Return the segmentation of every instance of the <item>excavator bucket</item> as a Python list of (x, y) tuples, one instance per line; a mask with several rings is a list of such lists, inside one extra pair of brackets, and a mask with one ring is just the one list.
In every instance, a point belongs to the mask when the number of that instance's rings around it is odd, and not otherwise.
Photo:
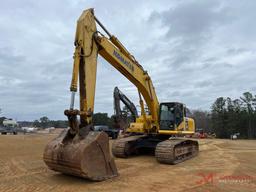
[(95, 181), (100, 181), (108, 179), (114, 177), (118, 175), (114, 160), (110, 154), (109, 145), (109, 139), (107, 134), (103, 132), (87, 131), (80, 130), (78, 134), (74, 135), (70, 134), (70, 130), (64, 130), (58, 137), (53, 140), (46, 146), (43, 157), (46, 164), (49, 168), (55, 171), (84, 178)]

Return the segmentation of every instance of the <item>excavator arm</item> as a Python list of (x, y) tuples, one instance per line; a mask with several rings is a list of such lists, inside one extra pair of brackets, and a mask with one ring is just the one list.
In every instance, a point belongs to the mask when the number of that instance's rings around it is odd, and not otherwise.
[(131, 112), (134, 122), (138, 116), (138, 113), (136, 108), (132, 101), (130, 101), (130, 99), (119, 90), (117, 86), (116, 88), (115, 86), (113, 95), (114, 99), (114, 104), (115, 114), (118, 115), (122, 115), (122, 113), (120, 105), (120, 101), (122, 101), (129, 110)]
[(114, 90), (113, 94), (114, 102), (114, 113), (115, 111), (114, 120), (114, 127), (120, 129), (124, 131), (126, 130), (129, 124), (128, 118), (126, 114), (125, 116), (122, 112), (120, 104), (121, 101), (127, 108), (130, 111), (132, 119), (132, 122), (135, 122), (138, 117), (138, 113), (136, 108), (132, 101), (117, 88), (119, 87), (115, 87)]
[[(75, 47), (73, 71), (72, 80), (70, 89), (72, 93), (71, 100), (70, 110), (66, 110), (65, 113), (69, 118), (70, 126), (74, 132), (78, 131), (77, 124), (73, 121), (76, 120), (75, 115), (80, 115), (80, 126), (86, 126), (92, 122), (92, 116), (94, 109), (95, 87), (96, 82), (97, 60), (98, 53), (99, 54), (137, 87), (140, 96), (142, 95), (149, 109), (152, 118), (149, 121), (144, 115), (146, 124), (144, 128), (150, 129), (157, 126), (158, 118), (158, 110), (159, 104), (151, 79), (148, 74), (129, 52), (127, 50), (116, 37), (110, 34), (94, 15), (93, 9), (89, 9), (84, 11), (78, 20), (77, 25), (75, 41)], [(80, 104), (80, 111), (74, 109), (74, 95), (77, 90), (78, 84), (78, 78), (79, 80)], [(96, 29), (96, 23), (106, 32), (109, 37), (105, 36)], [(144, 105), (141, 98), (141, 105)]]
[[(72, 79), (70, 88), (71, 94), (71, 99), (70, 110), (66, 110), (64, 114), (68, 116), (70, 126), (74, 133), (78, 132), (78, 125), (76, 122), (76, 115), (80, 115), (80, 127), (85, 126), (91, 124), (92, 120), (92, 115), (94, 107), (95, 88), (96, 82), (97, 59), (98, 51), (98, 47), (94, 38), (95, 33), (96, 35), (96, 24), (92, 15), (93, 11), (91, 8), (90, 10), (84, 11), (80, 18), (78, 19), (74, 44), (75, 46), (74, 59)], [(75, 92), (77, 92), (78, 86), (78, 79), (79, 81), (80, 105), (80, 111), (74, 109)], [(88, 13), (91, 12), (91, 14)]]

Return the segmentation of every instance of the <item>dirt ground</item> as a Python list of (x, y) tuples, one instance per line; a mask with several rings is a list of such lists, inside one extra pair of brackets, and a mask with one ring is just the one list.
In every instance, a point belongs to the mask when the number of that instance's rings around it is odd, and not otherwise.
[(256, 191), (256, 140), (238, 140), (234, 141), (230, 140), (208, 139), (200, 139), (200, 154), (195, 158), (178, 165), (165, 165), (157, 163), (153, 156), (144, 156), (134, 157), (127, 159), (116, 159), (116, 162), (120, 176), (113, 179), (101, 182), (92, 182), (78, 178), (61, 174), (48, 170), (42, 159), (43, 150), (47, 142), (57, 135), (55, 134), (30, 134), (28, 135), (0, 135), (0, 191), (21, 192), (28, 192), (32, 191), (43, 192), (47, 192), (51, 191), (58, 192), (62, 191), (69, 192), (73, 192), (87, 191), (91, 192), (106, 191), (137, 191), (141, 192), (158, 191), (196, 191), (200, 192), (221, 191)]

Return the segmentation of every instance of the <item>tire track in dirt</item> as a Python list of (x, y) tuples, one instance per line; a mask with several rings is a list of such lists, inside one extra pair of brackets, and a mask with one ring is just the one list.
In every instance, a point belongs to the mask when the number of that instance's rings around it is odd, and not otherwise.
[[(5, 156), (1, 156), (0, 163), (0, 191), (19, 192), (46, 192), (51, 191), (58, 192), (87, 191), (91, 192), (104, 191), (138, 191), (142, 192), (155, 191), (163, 192), (168, 191), (234, 191), (240, 189), (241, 192), (241, 186), (224, 184), (214, 183), (214, 185), (199, 182), (202, 178), (199, 173), (207, 174), (212, 173), (224, 175), (231, 175), (243, 167), (242, 171), (245, 171), (254, 165), (252, 160), (250, 166), (246, 167), (241, 164), (245, 163), (238, 159), (237, 146), (226, 140), (199, 140), (200, 144), (200, 152), (198, 156), (181, 164), (175, 165), (166, 165), (160, 164), (156, 161), (154, 156), (140, 156), (127, 159), (116, 159), (116, 162), (120, 176), (103, 182), (91, 182), (79, 178), (63, 175), (52, 171), (47, 168), (42, 160), (42, 155), (45, 145), (54, 135), (47, 136), (45, 135), (29, 135), (31, 136), (14, 137), (6, 137), (0, 138), (0, 155), (2, 151)], [(250, 144), (244, 143), (239, 151), (250, 154), (248, 146), (253, 146), (254, 143)], [(10, 142), (12, 142), (7, 152), (3, 146)]]

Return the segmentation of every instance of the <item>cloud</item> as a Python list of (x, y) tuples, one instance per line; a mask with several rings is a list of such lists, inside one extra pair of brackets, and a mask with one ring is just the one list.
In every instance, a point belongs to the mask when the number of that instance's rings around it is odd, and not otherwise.
[[(33, 1), (29, 0), (22, 1), (10, 0), (2, 3), (0, 9), (0, 90), (0, 107), (3, 111), (3, 115), (21, 120), (34, 120), (46, 114), (51, 119), (66, 119), (62, 112), (69, 106), (70, 96), (69, 89), (72, 70), (74, 48), (73, 43), (75, 33), (76, 21), (84, 9), (94, 7), (97, 16), (112, 34), (116, 35), (120, 40), (150, 74), (160, 101), (180, 101), (192, 108), (200, 108), (208, 110), (212, 102), (219, 96), (239, 97), (245, 91), (251, 91), (255, 93), (254, 72), (256, 68), (255, 62), (256, 58), (256, 27), (253, 22), (256, 15), (254, 8), (256, 4), (254, 0), (243, 2), (226, 0), (208, 1), (199, 0), (155, 1), (122, 2), (113, 0), (108, 1), (80, 0)], [(137, 105), (138, 101), (137, 89), (124, 77), (99, 56), (95, 104), (95, 111), (113, 113), (112, 91), (116, 85)], [(78, 100), (75, 105), (78, 107)]]

